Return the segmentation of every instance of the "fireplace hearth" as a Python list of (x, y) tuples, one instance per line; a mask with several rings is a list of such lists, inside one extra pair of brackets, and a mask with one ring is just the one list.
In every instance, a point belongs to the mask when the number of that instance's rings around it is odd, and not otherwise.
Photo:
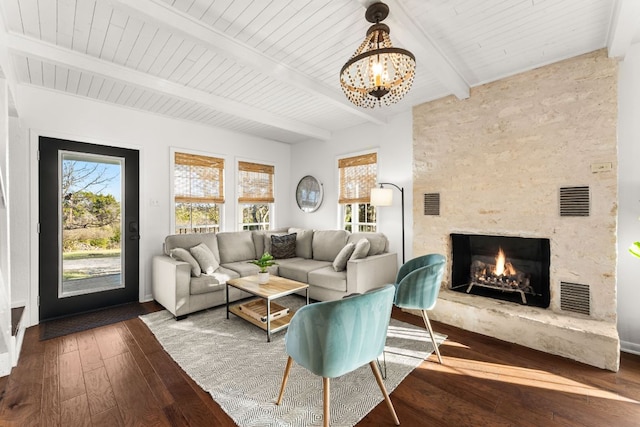
[(451, 289), (460, 292), (544, 308), (548, 308), (550, 303), (550, 283), (549, 276), (550, 248), (549, 239), (465, 234), (451, 234), (452, 250), (452, 275)]

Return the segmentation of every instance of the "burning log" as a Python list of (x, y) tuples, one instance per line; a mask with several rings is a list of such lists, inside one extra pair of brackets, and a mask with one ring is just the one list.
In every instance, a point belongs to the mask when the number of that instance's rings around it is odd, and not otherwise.
[(534, 294), (533, 289), (530, 284), (530, 278), (527, 274), (517, 271), (510, 262), (507, 262), (503, 252), (500, 250), (495, 264), (486, 263), (477, 259), (473, 261), (470, 267), (470, 282), (467, 291), (468, 294), (473, 286), (479, 286), (509, 292), (520, 292), (523, 303), (526, 304), (526, 300), (525, 293)]

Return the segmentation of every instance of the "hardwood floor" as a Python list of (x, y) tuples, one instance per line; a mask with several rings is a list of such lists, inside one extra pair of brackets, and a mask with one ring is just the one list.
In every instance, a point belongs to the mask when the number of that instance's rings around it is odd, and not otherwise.
[[(438, 323), (433, 321), (434, 330), (448, 335), (447, 341), (440, 347), (445, 364), (439, 365), (434, 354), (410, 374), (391, 395), (402, 426), (640, 426), (640, 357), (623, 353), (620, 372), (613, 373)], [(8, 377), (0, 378), (0, 426), (231, 426), (235, 425), (219, 406), (176, 365), (139, 318), (41, 342), (37, 325), (27, 330), (19, 363)], [(383, 401), (360, 422), (358, 426), (394, 425)], [(421, 318), (394, 309), (393, 317), (421, 326)], [(155, 303), (147, 303), (150, 309), (160, 309)]]

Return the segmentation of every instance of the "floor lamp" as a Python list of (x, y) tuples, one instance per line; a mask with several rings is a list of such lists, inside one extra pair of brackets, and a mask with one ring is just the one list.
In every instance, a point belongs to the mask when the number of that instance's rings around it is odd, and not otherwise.
[(391, 185), (400, 191), (401, 195), (402, 223), (402, 264), (405, 264), (405, 237), (404, 214), (404, 189), (392, 183), (378, 183), (379, 187), (371, 189), (370, 198), (370, 204), (374, 206), (391, 206), (393, 201), (393, 190), (390, 188), (384, 188), (383, 185)]

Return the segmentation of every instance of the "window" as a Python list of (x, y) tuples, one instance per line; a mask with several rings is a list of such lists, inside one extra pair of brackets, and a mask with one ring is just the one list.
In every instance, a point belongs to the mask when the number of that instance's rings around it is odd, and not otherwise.
[(377, 153), (370, 153), (358, 156), (339, 159), (338, 163), (339, 169), (339, 203), (341, 207), (341, 214), (344, 229), (354, 232), (361, 231), (376, 231), (376, 208), (370, 204), (370, 189), (375, 187), (377, 175)]
[(274, 166), (240, 161), (238, 164), (238, 178), (239, 188), (238, 192), (239, 214), (240, 230), (266, 230), (270, 229), (272, 204), (274, 200), (273, 184), (274, 178)]
[(224, 169), (224, 159), (176, 152), (174, 160), (174, 190), (175, 212), (175, 233), (179, 234), (190, 233), (213, 232), (219, 231), (220, 221), (220, 204), (224, 203), (223, 181)]

